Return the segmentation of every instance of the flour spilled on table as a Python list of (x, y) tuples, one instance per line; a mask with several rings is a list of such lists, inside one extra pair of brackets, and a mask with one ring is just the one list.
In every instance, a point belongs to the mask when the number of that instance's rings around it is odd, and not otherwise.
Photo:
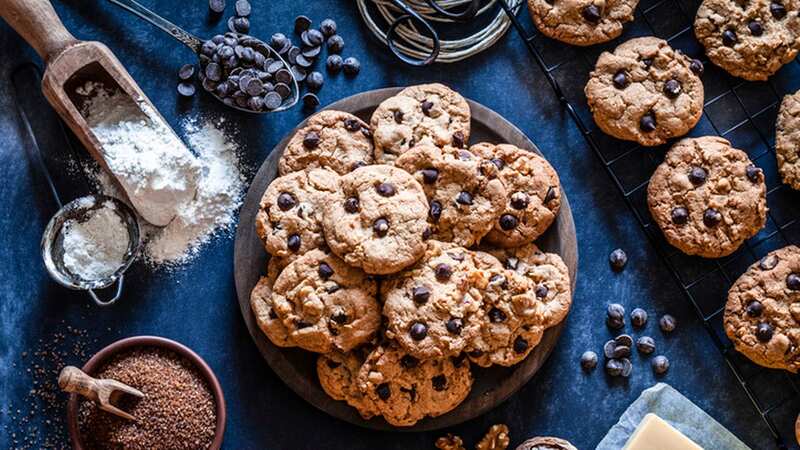
[[(214, 119), (191, 117), (182, 122), (185, 140), (192, 152), (196, 155), (200, 170), (195, 198), (178, 206), (175, 218), (165, 227), (156, 227), (143, 222), (142, 227), (145, 242), (143, 248), (145, 262), (152, 268), (173, 268), (188, 263), (198, 255), (204, 245), (210, 242), (216, 236), (230, 233), (236, 221), (238, 210), (242, 203), (246, 185), (245, 173), (250, 170), (241, 163), (235, 131), (229, 131), (229, 127), (224, 118)], [(98, 190), (105, 194), (120, 198), (119, 188), (110, 175), (95, 164), (88, 171)]]

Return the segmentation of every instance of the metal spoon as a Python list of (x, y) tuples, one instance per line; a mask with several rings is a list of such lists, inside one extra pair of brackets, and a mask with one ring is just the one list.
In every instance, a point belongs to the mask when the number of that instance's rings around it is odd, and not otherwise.
[[(108, 0), (112, 3), (134, 14), (164, 31), (188, 47), (197, 55), (200, 68), (200, 74), (204, 89), (226, 105), (235, 109), (250, 113), (263, 113), (283, 111), (295, 105), (299, 99), (299, 90), (297, 81), (291, 68), (276, 50), (264, 42), (252, 36), (229, 32), (222, 37), (229, 38), (229, 42), (215, 42), (211, 40), (202, 40), (165, 19), (133, 0)], [(274, 74), (288, 70), (289, 80), (283, 72), (282, 80), (292, 82), (287, 84), (292, 92), (287, 96), (281, 95), (281, 103), (275, 107), (260, 109), (250, 108), (249, 105), (258, 106), (260, 102), (252, 98), (261, 98), (264, 105), (268, 100), (272, 106), (276, 100), (272, 90), (264, 94), (260, 93), (259, 83), (252, 79), (256, 77), (265, 84), (269, 84)], [(268, 67), (254, 65), (234, 73), (238, 69), (226, 66), (231, 57), (227, 52), (238, 52), (232, 55), (237, 61), (244, 58), (239, 49), (248, 48), (261, 54), (265, 61), (272, 59), (273, 63), (282, 62), (282, 69), (269, 72)], [(252, 68), (256, 73), (252, 76), (237, 76)]]

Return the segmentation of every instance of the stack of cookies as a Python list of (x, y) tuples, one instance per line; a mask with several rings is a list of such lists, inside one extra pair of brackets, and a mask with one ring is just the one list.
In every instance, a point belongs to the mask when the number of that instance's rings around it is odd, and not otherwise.
[(552, 224), (560, 208), (561, 190), (557, 174), (542, 157), (511, 145), (482, 143), (469, 146), (471, 115), (466, 100), (440, 83), (408, 87), (379, 105), (368, 124), (348, 113), (328, 110), (315, 115), (292, 137), (279, 162), (279, 174), (263, 195), (255, 226), (270, 256), (267, 271), (251, 293), (251, 306), (261, 330), (279, 347), (297, 347), (320, 354), (317, 367), (321, 387), (333, 398), (345, 401), (366, 418), (381, 416), (393, 426), (410, 426), (427, 416), (437, 416), (453, 409), (468, 396), (473, 382), (472, 366), (513, 365), (525, 359), (541, 340), (543, 332), (563, 321), (572, 303), (568, 270), (558, 255), (541, 252), (533, 242)]

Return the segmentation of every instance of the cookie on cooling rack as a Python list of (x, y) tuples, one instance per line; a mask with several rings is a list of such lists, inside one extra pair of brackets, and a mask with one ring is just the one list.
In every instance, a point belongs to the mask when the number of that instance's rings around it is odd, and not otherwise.
[(800, 90), (794, 94), (785, 96), (781, 104), (776, 125), (776, 152), (778, 167), (784, 183), (796, 190), (800, 190)]
[(759, 365), (796, 372), (800, 369), (800, 348), (797, 344), (800, 339), (800, 248), (792, 245), (770, 253), (749, 268), (730, 288), (724, 314), (724, 324), (726, 332), (737, 350)]
[(528, 7), (534, 23), (541, 33), (549, 37), (572, 45), (587, 46), (610, 41), (622, 33), (624, 24), (633, 20), (638, 0), (528, 0)]
[(643, 37), (629, 40), (616, 48), (613, 53), (605, 52), (600, 56), (585, 88), (585, 93), (596, 124), (604, 132), (619, 139), (637, 142), (645, 146), (654, 146), (662, 144), (673, 138), (685, 135), (700, 119), (704, 102), (704, 87), (698, 75), (702, 70), (702, 64), (672, 49), (666, 41), (653, 37)]
[(731, 254), (747, 239), (755, 235), (765, 225), (767, 213), (766, 186), (763, 171), (752, 163), (745, 152), (732, 147), (728, 141), (720, 137), (708, 136), (684, 139), (675, 144), (666, 155), (664, 162), (655, 170), (648, 187), (648, 206), (653, 217), (669, 243), (689, 255), (697, 255), (708, 258), (718, 258)]

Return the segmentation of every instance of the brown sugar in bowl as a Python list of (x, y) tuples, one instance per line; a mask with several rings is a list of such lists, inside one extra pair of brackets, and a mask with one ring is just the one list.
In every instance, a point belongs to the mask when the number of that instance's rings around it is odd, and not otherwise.
[[(205, 381), (214, 399), (216, 408), (216, 421), (213, 440), (208, 449), (215, 450), (221, 449), (226, 423), (226, 408), (222, 388), (214, 373), (205, 361), (193, 351), (184, 345), (172, 340), (155, 336), (134, 336), (117, 341), (100, 350), (82, 367), (83, 371), (92, 376), (116, 355), (124, 351), (150, 347), (163, 349), (173, 352), (189, 361)], [(81, 436), (78, 421), (79, 398), (77, 394), (70, 394), (67, 410), (67, 420), (70, 437), (74, 450), (85, 450), (86, 448), (81, 441)]]

